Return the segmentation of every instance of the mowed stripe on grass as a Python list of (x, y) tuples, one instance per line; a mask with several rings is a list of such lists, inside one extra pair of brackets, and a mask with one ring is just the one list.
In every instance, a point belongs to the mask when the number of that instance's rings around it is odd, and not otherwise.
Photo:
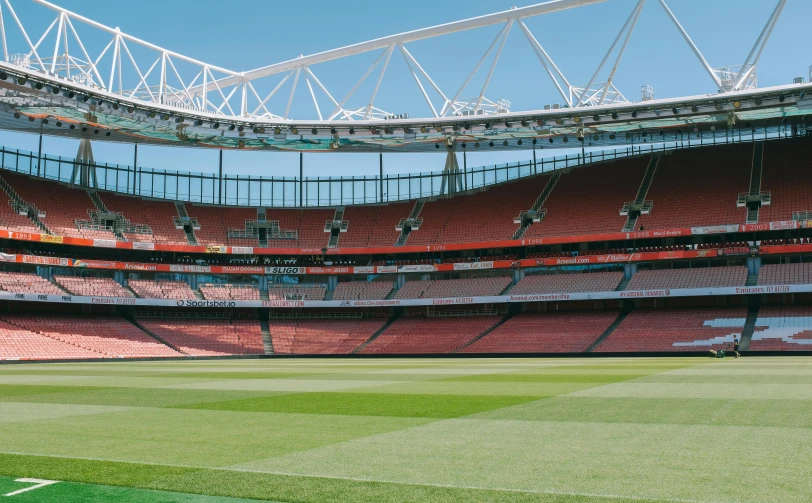
[(762, 503), (810, 501), (812, 400), (806, 399), (812, 359), (793, 357), (713, 361), (697, 358), (530, 359), (266, 360), (207, 362), (116, 362), (0, 367), (0, 416), (12, 419), (0, 425), (0, 466), (1, 474), (220, 496), (317, 503), (331, 501), (384, 502), (392, 501), (609, 503), (632, 502)]

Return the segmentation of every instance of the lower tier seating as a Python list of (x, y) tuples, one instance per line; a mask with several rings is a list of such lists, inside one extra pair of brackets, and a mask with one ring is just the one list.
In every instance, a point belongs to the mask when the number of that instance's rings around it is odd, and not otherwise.
[(766, 306), (760, 308), (748, 351), (787, 351), (800, 350), (807, 351), (812, 350), (812, 307), (774, 307)]
[(182, 281), (174, 281), (162, 280), (158, 281), (148, 280), (130, 280), (128, 283), (129, 287), (135, 292), (137, 296), (143, 298), (166, 299), (196, 299), (194, 292), (188, 284)]
[(452, 352), (479, 335), (500, 321), (502, 317), (498, 316), (481, 316), (438, 318), (432, 318), (416, 316), (405, 316), (396, 321), (374, 340), (359, 352), (363, 354), (418, 354), (447, 353)]
[(256, 286), (248, 285), (216, 284), (200, 284), (199, 289), (205, 299), (210, 300), (260, 300), (260, 291)]
[(375, 281), (371, 282), (357, 281), (355, 282), (349, 282), (339, 283), (336, 287), (333, 294), (333, 300), (378, 300), (385, 299), (393, 289), (393, 283), (390, 281)]
[(768, 285), (807, 284), (812, 283), (812, 263), (793, 263), (789, 264), (770, 264), (764, 265), (760, 268), (758, 276), (758, 285)]
[(96, 352), (24, 329), (0, 320), (0, 360), (35, 359), (73, 359), (98, 358), (103, 356)]
[(527, 276), (521, 280), (511, 289), (510, 293), (518, 295), (523, 294), (543, 294), (567, 292), (591, 292), (614, 291), (623, 279), (623, 272), (615, 272), (581, 273), (564, 274), (532, 275)]
[(111, 278), (95, 277), (63, 276), (54, 276), (55, 282), (67, 291), (75, 295), (82, 296), (115, 297), (133, 297), (132, 293), (127, 290)]
[[(136, 326), (121, 318), (100, 318), (89, 316), (65, 316), (2, 315), (3, 322), (40, 335), (49, 339), (80, 348), (86, 352), (75, 353), (81, 358), (112, 358), (181, 356), (178, 352), (151, 337)], [(50, 351), (40, 354), (37, 358), (62, 358), (60, 350), (55, 346), (56, 354)]]
[(514, 316), (481, 339), (462, 350), (463, 353), (554, 353), (583, 352), (617, 319), (618, 312), (575, 312), (571, 313), (521, 313)]
[(594, 351), (599, 352), (693, 351), (719, 350), (724, 349), (733, 342), (734, 337), (740, 338), (747, 316), (746, 308), (737, 308), (666, 310), (636, 310), (631, 312)]
[(257, 320), (209, 320), (165, 319), (161, 320), (149, 319), (142, 319), (137, 322), (145, 328), (185, 354), (197, 356), (217, 356), (237, 354), (264, 354), (264, 348), (260, 325)]
[(744, 286), (747, 280), (748, 270), (743, 266), (727, 266), (725, 267), (697, 268), (693, 269), (672, 269), (639, 271), (635, 273), (625, 289), (629, 290), (674, 289), (687, 288), (700, 288)]
[(32, 273), (14, 272), (0, 272), (0, 289), (10, 292), (21, 293), (29, 293), (52, 294), (60, 295), (65, 293), (56, 286), (45, 279)]
[(407, 281), (396, 294), (394, 298), (399, 299), (430, 298), (462, 297), (477, 296), (493, 296), (498, 295), (510, 285), (512, 279), (503, 275), (502, 277), (471, 278), (464, 279), (417, 281)]
[(275, 353), (300, 354), (344, 354), (349, 353), (367, 340), (384, 325), (387, 319), (384, 317), (347, 320), (343, 319), (315, 320), (280, 320), (270, 319), (269, 326)]

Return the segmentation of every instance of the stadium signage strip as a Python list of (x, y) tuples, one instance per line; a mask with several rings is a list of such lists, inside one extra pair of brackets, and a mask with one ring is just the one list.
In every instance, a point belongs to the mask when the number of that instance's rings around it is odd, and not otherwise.
[[(727, 233), (812, 228), (812, 220), (796, 221), (792, 220), (766, 223), (740, 225), (736, 224), (674, 229), (652, 230), (584, 235), (535, 238), (481, 242), (455, 243), (419, 246), (414, 245), (379, 247), (335, 248), (327, 250), (326, 255), (362, 255), (419, 253), (499, 248), (509, 248), (545, 245), (658, 238)], [(141, 242), (126, 242), (111, 240), (96, 240), (0, 230), (0, 238), (13, 240), (43, 242), (80, 246), (188, 253), (275, 255), (322, 255), (321, 248), (266, 248), (252, 247), (171, 245)]]
[(532, 259), (488, 261), (464, 263), (428, 264), (393, 266), (340, 266), (318, 267), (268, 266), (234, 265), (216, 266), (189, 264), (159, 264), (64, 258), (45, 256), (4, 254), (0, 254), (0, 262), (11, 262), (59, 267), (67, 267), (92, 269), (201, 274), (246, 275), (333, 275), (388, 274), (427, 272), (441, 272), (562, 266), (621, 263), (664, 260), (704, 258), (746, 253), (751, 250), (747, 248), (736, 249), (721, 249), (651, 252)]
[(346, 300), (317, 301), (297, 300), (210, 300), (186, 299), (156, 299), (80, 296), (30, 293), (19, 293), (0, 291), (0, 300), (76, 304), (147, 306), (193, 308), (340, 308), (433, 306), (567, 301), (678, 297), (799, 293), (812, 292), (812, 283), (801, 285), (771, 285), (767, 286), (682, 289), (657, 289), (651, 290), (531, 294), (496, 296), (438, 298), (428, 299)]

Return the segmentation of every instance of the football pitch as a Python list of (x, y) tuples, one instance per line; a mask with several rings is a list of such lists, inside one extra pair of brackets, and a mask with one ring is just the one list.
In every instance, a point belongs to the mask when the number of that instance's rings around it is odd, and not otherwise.
[(760, 503), (812, 501), (812, 357), (753, 357), (717, 360), (703, 358), (465, 359), (323, 359), (126, 362), (0, 365), (0, 496), (12, 502), (153, 502), (232, 503), (257, 500), (284, 502), (503, 502), (616, 503), (625, 502)]

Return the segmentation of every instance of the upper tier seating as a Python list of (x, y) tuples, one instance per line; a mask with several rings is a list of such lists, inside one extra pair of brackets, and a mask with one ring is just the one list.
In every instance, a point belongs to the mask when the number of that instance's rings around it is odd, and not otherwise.
[(257, 212), (255, 208), (242, 208), (187, 205), (187, 212), (191, 218), (197, 218), (200, 228), (195, 230), (195, 235), (200, 245), (221, 246), (231, 245), (238, 246), (259, 246), (258, 239), (228, 238), (228, 229), (244, 230), (246, 220), (257, 220)]
[(400, 220), (408, 217), (414, 206), (414, 200), (406, 202), (372, 206), (347, 206), (344, 213), (343, 219), (348, 222), (347, 232), (341, 233), (338, 244), (339, 248), (356, 247), (389, 247), (394, 245), (400, 236), (400, 232), (396, 231), (396, 227)]
[(13, 232), (30, 233), (38, 234), (43, 232), (26, 216), (21, 215), (14, 211), (13, 207), (9, 203), (12, 201), (4, 193), (0, 192), (0, 228)]
[(127, 290), (117, 283), (112, 278), (92, 277), (64, 276), (54, 276), (54, 281), (67, 291), (75, 295), (82, 296), (117, 297), (133, 297), (132, 293)]
[(622, 231), (627, 217), (620, 216), (619, 212), (625, 202), (634, 200), (647, 168), (648, 157), (618, 161), (614, 163), (580, 168), (562, 175), (543, 206), (548, 211), (541, 222), (530, 225), (525, 233), (525, 237), (543, 237), (608, 233), (616, 233)]
[(0, 360), (9, 359), (72, 359), (101, 358), (102, 354), (71, 344), (26, 330), (0, 320)]
[(714, 151), (695, 149), (675, 152), (671, 155), (662, 156), (646, 199), (654, 201), (651, 214), (640, 216), (636, 226), (643, 226), (645, 230), (683, 228), (729, 224), (745, 224), (746, 214), (745, 208), (736, 208), (737, 193), (748, 191), (752, 159), (752, 147), (740, 145), (716, 146)]
[(812, 308), (799, 306), (762, 306), (759, 311), (748, 351), (807, 351), (812, 350)]
[(110, 211), (122, 213), (132, 224), (146, 224), (153, 230), (151, 235), (127, 233), (125, 237), (131, 241), (151, 241), (156, 243), (176, 245), (189, 245), (184, 231), (175, 227), (174, 218), (178, 216), (177, 210), (173, 202), (148, 200), (117, 195), (110, 193), (99, 193), (100, 197)]
[(305, 354), (347, 354), (365, 342), (386, 323), (386, 318), (365, 318), (350, 320), (341, 319), (319, 320), (283, 320), (271, 319), (269, 325), (274, 349), (274, 353)]
[(284, 286), (278, 285), (268, 285), (268, 296), (269, 300), (323, 300), (327, 289), (325, 285), (288, 285)]
[(214, 284), (200, 284), (199, 289), (205, 299), (210, 300), (260, 300), (260, 291), (256, 286), (250, 285)]
[(776, 285), (799, 284), (808, 284), (812, 283), (812, 263), (793, 263), (789, 264), (768, 264), (760, 267), (758, 277), (758, 285)]
[(406, 245), (424, 245), (440, 243), (450, 243), (509, 240), (519, 226), (513, 222), (521, 211), (530, 209), (547, 183), (548, 177), (544, 176), (491, 187), (487, 190), (470, 195), (450, 198), (427, 202), (419, 215), (423, 220), (419, 229), (410, 234)]
[(568, 292), (591, 292), (614, 291), (623, 279), (623, 272), (619, 271), (611, 272), (579, 273), (537, 275), (529, 275), (522, 279), (510, 290), (511, 294), (519, 295), (524, 294), (546, 294)]
[(206, 320), (168, 319), (163, 320), (141, 319), (138, 323), (184, 353), (195, 356), (219, 356), (237, 354), (264, 354), (264, 348), (260, 325), (257, 320)]
[(360, 281), (348, 282), (338, 283), (334, 291), (332, 300), (378, 300), (385, 299), (393, 289), (395, 285), (390, 281), (374, 281), (370, 282)]
[(550, 353), (583, 352), (614, 322), (619, 314), (615, 312), (574, 312), (570, 313), (521, 313), (514, 316), (481, 339), (460, 351), (466, 353)]
[(15, 272), (0, 272), (0, 289), (11, 292), (20, 293), (54, 294), (58, 295), (65, 294), (59, 288), (45, 279), (31, 273)]
[(740, 338), (746, 320), (747, 310), (743, 307), (736, 308), (668, 310), (636, 310), (631, 312), (620, 324), (594, 351), (601, 352), (689, 351), (724, 350), (735, 338)]
[(429, 318), (417, 316), (400, 317), (381, 334), (358, 353), (365, 354), (416, 354), (449, 353), (459, 348), (469, 341), (475, 338), (501, 320), (501, 316), (482, 316), (439, 318)]
[[(140, 357), (160, 357), (181, 356), (178, 352), (151, 337), (134, 325), (121, 318), (98, 318), (90, 316), (61, 316), (1, 315), (2, 320), (6, 322), (59, 341), (96, 353), (94, 357), (117, 358)], [(48, 359), (54, 357), (47, 354)]]
[(696, 268), (692, 269), (674, 269), (639, 271), (635, 273), (627, 286), (626, 290), (641, 290), (666, 289), (725, 287), (745, 285), (748, 273), (747, 268), (743, 266), (726, 266), (722, 267)]
[(805, 139), (784, 141), (778, 143), (768, 142), (764, 143), (761, 191), (771, 191), (771, 204), (761, 207), (759, 214), (759, 222), (772, 222), (793, 220), (793, 212), (812, 211), (812, 173), (807, 166), (810, 152), (809, 140)]
[(435, 298), (481, 296), (497, 296), (511, 284), (511, 278), (504, 276), (494, 277), (474, 278), (447, 280), (407, 281), (393, 298), (399, 299)]
[(139, 297), (143, 298), (166, 299), (195, 299), (196, 297), (193, 291), (188, 284), (182, 281), (174, 281), (162, 280), (158, 281), (148, 280), (129, 280), (128, 285), (136, 294)]
[(89, 220), (88, 210), (94, 210), (95, 206), (85, 190), (79, 189), (72, 189), (55, 182), (37, 180), (24, 175), (7, 172), (3, 172), (3, 176), (24, 201), (35, 205), (38, 209), (46, 212), (46, 217), (40, 220), (55, 234), (61, 236), (92, 239), (116, 239), (114, 234), (110, 231), (104, 230), (79, 230), (76, 224), (76, 220)]

